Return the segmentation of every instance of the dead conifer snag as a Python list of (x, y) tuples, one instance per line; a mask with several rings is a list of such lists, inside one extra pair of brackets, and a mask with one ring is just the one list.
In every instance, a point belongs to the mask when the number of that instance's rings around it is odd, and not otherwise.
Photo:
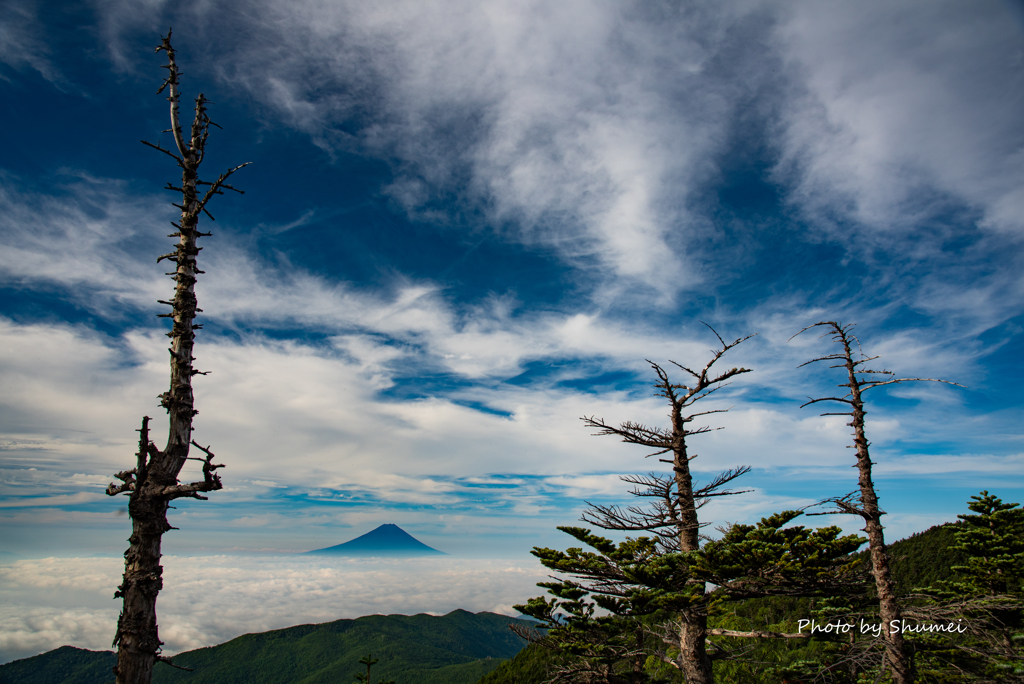
[[(173, 529), (166, 519), (171, 501), (184, 497), (206, 500), (202, 493), (222, 489), (214, 454), (192, 440), (192, 419), (195, 414), (192, 377), (203, 373), (193, 367), (194, 332), (202, 326), (193, 322), (199, 310), (194, 288), (198, 274), (204, 273), (197, 268), (198, 238), (211, 234), (198, 231), (199, 216), (203, 213), (213, 220), (206, 207), (211, 198), (228, 190), (243, 193), (225, 182), (233, 173), (249, 163), (228, 169), (212, 183), (200, 181), (198, 171), (205, 154), (211, 121), (206, 110), (207, 99), (200, 93), (195, 101), (195, 113), (188, 139), (184, 137), (179, 118), (179, 71), (169, 32), (155, 51), (166, 53), (168, 74), (157, 94), (167, 89), (174, 146), (171, 150), (146, 141), (141, 141), (175, 159), (183, 174), (180, 188), (167, 183), (167, 189), (182, 193), (180, 223), (172, 223), (178, 231), (168, 237), (179, 237), (175, 251), (157, 258), (174, 262), (177, 268), (168, 274), (176, 282), (173, 301), (159, 301), (172, 307), (171, 312), (158, 316), (173, 319), (170, 333), (170, 388), (158, 397), (169, 418), (168, 442), (162, 451), (149, 440), (149, 416), (143, 417), (135, 468), (115, 474), (120, 483), (111, 483), (106, 491), (111, 497), (125, 492), (129, 498), (128, 511), (132, 521), (132, 531), (125, 557), (125, 572), (115, 597), (124, 599), (113, 643), (119, 650), (115, 671), (117, 684), (149, 684), (156, 661), (172, 662), (161, 654), (156, 615), (156, 598), (162, 588), (161, 545), (163, 532)], [(188, 459), (202, 461), (203, 481), (180, 483), (177, 477)], [(191, 444), (205, 454), (203, 458), (189, 457)], [(205, 194), (198, 189), (208, 185)]]
[(881, 519), (885, 512), (879, 505), (872, 477), (872, 464), (865, 429), (865, 410), (863, 393), (876, 387), (913, 382), (938, 382), (960, 386), (956, 383), (933, 378), (899, 378), (887, 370), (872, 370), (865, 365), (878, 358), (854, 353), (853, 345), (860, 347), (860, 341), (852, 332), (853, 324), (843, 325), (836, 321), (822, 321), (801, 329), (794, 337), (813, 328), (825, 328), (822, 337), (829, 337), (843, 348), (841, 352), (818, 357), (804, 363), (800, 367), (819, 362), (838, 362), (830, 367), (845, 370), (847, 382), (837, 385), (849, 391), (843, 396), (811, 398), (800, 407), (825, 402), (838, 402), (849, 406), (849, 411), (829, 412), (820, 415), (848, 415), (851, 419), (847, 426), (854, 428), (853, 439), (858, 471), (858, 490), (843, 497), (831, 498), (821, 502), (835, 505), (835, 510), (810, 515), (837, 513), (859, 516), (865, 523), (864, 531), (868, 534), (871, 571), (875, 581), (885, 645), (885, 660), (895, 684), (911, 684), (914, 680), (910, 650), (900, 630), (890, 630), (889, 625), (902, 619), (903, 609), (896, 593), (896, 585), (891, 573), (891, 563), (885, 543)]

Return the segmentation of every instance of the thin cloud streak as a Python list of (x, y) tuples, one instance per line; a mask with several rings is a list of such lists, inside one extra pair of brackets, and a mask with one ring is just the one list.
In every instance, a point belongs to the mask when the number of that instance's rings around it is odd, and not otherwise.
[[(389, 488), (380, 482), (381, 472), (423, 477), (441, 473), (480, 476), (496, 473), (560, 474), (616, 471), (627, 450), (610, 440), (589, 439), (577, 420), (581, 415), (597, 415), (612, 421), (635, 420), (653, 424), (663, 422), (664, 407), (657, 399), (622, 391), (591, 394), (553, 386), (530, 388), (498, 384), (488, 387), (440, 389), (437, 396), (395, 402), (379, 395), (396, 381), (395, 371), (369, 354), (369, 359), (352, 358), (327, 347), (252, 338), (242, 344), (214, 338), (197, 348), (202, 368), (214, 371), (198, 385), (197, 438), (218, 446), (218, 456), (238, 463), (235, 477), (300, 482), (309, 478), (334, 486), (353, 485)], [(161, 334), (130, 332), (122, 342), (76, 333), (75, 329), (7, 324), (4, 332), (8, 374), (25, 378), (5, 400), (14, 416), (27, 413), (43, 418), (43, 424), (63, 425), (83, 432), (54, 433), (40, 428), (20, 428), (29, 463), (38, 449), (89, 458), (94, 467), (113, 468), (131, 451), (137, 413), (154, 410), (153, 388), (162, 384), (165, 343)], [(793, 465), (820, 458), (814, 454), (844, 442), (846, 429), (838, 422), (800, 413), (794, 403), (789, 410), (738, 407), (711, 422), (730, 429), (704, 437), (703, 444), (717, 452), (714, 463), (729, 463), (756, 448), (764, 465)], [(97, 404), (94, 382), (78, 380), (86, 369), (102, 369), (107, 384), (105, 400)], [(462, 396), (501, 412), (495, 415), (458, 404)], [(727, 409), (732, 401), (724, 395), (707, 406)], [(872, 424), (877, 440), (885, 439), (885, 422)], [(757, 385), (742, 388), (742, 395), (757, 397)], [(344, 476), (332, 475), (336, 463), (345, 463)], [(288, 469), (280, 472), (280, 454), (288, 454)], [(127, 348), (132, 365), (119, 365)], [(64, 367), (52, 365), (53, 358), (68, 359)], [(83, 404), (96, 406), (94, 411), (82, 411)], [(17, 421), (6, 428), (17, 434)]]
[[(742, 38), (731, 30), (730, 22), (741, 22), (748, 11), (736, 8), (721, 15), (698, 11), (668, 12), (611, 3), (444, 3), (334, 4), (330, 10), (315, 2), (267, 3), (258, 15), (273, 18), (245, 25), (257, 38), (229, 50), (221, 76), (264, 104), (273, 114), (329, 150), (359, 149), (395, 161), (395, 178), (386, 191), (415, 218), (459, 224), (461, 214), (482, 211), (501, 236), (521, 242), (549, 245), (576, 267), (610, 269), (617, 280), (654, 289), (667, 298), (702, 281), (699, 263), (688, 258), (688, 245), (706, 225), (687, 210), (687, 190), (710, 172), (705, 160), (720, 152), (733, 99), (743, 96), (754, 75), (738, 72), (733, 86), (703, 77), (710, 64)], [(454, 212), (440, 207), (459, 188)]]

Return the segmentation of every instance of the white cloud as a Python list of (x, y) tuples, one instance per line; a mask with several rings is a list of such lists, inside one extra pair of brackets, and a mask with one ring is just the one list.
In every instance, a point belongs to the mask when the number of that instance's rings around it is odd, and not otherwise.
[[(221, 62), (222, 78), (246, 90), (285, 123), (308, 134), (326, 149), (360, 149), (395, 161), (396, 178), (387, 190), (401, 204), (418, 217), (458, 223), (459, 212), (482, 210), (499, 233), (517, 241), (548, 246), (577, 267), (597, 266), (624, 284), (641, 284), (670, 298), (678, 289), (701, 282), (700, 266), (687, 255), (689, 242), (708, 227), (686, 209), (689, 190), (715, 169), (707, 161), (722, 148), (735, 98), (745, 96), (759, 62), (753, 59), (723, 81), (706, 75), (722, 65), (721, 55), (748, 38), (731, 29), (750, 14), (744, 4), (716, 12), (651, 8), (641, 4), (511, 1), (486, 5), (464, 2), (319, 3), (311, 2), (267, 2), (245, 30), (260, 37), (235, 46)], [(439, 209), (439, 201), (457, 192), (455, 212)], [(337, 133), (361, 116), (369, 120), (354, 133)]]
[(588, 498), (613, 496), (617, 498), (625, 498), (624, 494), (631, 486), (623, 482), (620, 474), (605, 474), (601, 475), (563, 475), (546, 478), (546, 483), (553, 486), (563, 488), (563, 495), (582, 500)]
[[(268, 126), (286, 125), (306, 133), (327, 150), (354, 150), (391, 161), (397, 176), (389, 192), (410, 211), (429, 221), (460, 225), (460, 216), (474, 214), (501, 237), (555, 251), (590, 279), (587, 294), (598, 308), (656, 290), (645, 306), (671, 303), (680, 289), (706, 287), (705, 261), (731, 264), (757, 245), (733, 244), (724, 252), (702, 246), (722, 231), (698, 192), (723, 173), (719, 162), (738, 138), (762, 136), (753, 142), (779, 158), (775, 178), (784, 197), (812, 218), (808, 238), (817, 239), (819, 229), (870, 262), (879, 246), (916, 264), (938, 258), (954, 263), (947, 238), (989, 239), (982, 252), (992, 253), (1020, 234), (1021, 134), (1016, 125), (1024, 66), (1019, 17), (1008, 4), (987, 0), (969, 10), (955, 3), (878, 3), (836, 7), (807, 3), (732, 2), (708, 8), (655, 8), (645, 4), (508, 1), (483, 6), (466, 1), (343, 3), (263, 1), (254, 12), (240, 15), (225, 4), (119, 0), (95, 3), (106, 45), (113, 45), (180, 15), (231, 29), (193, 54), (196, 69), (212, 72), (262, 103)], [(959, 314), (972, 312), (970, 299), (984, 298), (996, 324), (1020, 305), (1018, 266), (1004, 266), (978, 283), (977, 273), (958, 273), (956, 282), (975, 281), (973, 297), (960, 297)], [(289, 273), (294, 292), (323, 303), (353, 295)], [(919, 307), (935, 311), (958, 300), (935, 293), (911, 295)], [(434, 325), (417, 305), (393, 321), (402, 327)], [(239, 311), (258, 312), (260, 297), (248, 296)], [(258, 280), (241, 273), (230, 290)], [(926, 278), (926, 288), (941, 289), (941, 279)], [(973, 233), (975, 218), (988, 232)], [(902, 288), (897, 268), (891, 287)]]
[[(163, 36), (167, 26), (160, 15), (161, 10), (168, 4), (166, 0), (91, 0), (90, 4), (96, 9), (97, 30), (102, 37), (102, 46), (118, 71), (129, 72), (137, 69), (137, 60), (128, 52), (127, 35), (130, 31), (144, 31), (149, 39), (146, 44), (157, 45), (156, 35)], [(190, 19), (189, 24), (198, 23), (201, 19), (205, 3), (199, 2), (186, 9)]]
[[(734, 4), (666, 12), (641, 4), (550, 2), (266, 2), (242, 17), (226, 3), (99, 2), (101, 29), (119, 66), (131, 30), (161, 26), (162, 12), (227, 12), (224, 35), (197, 53), (195, 70), (212, 69), (262, 103), (268, 126), (300, 129), (328, 151), (352, 150), (390, 160), (396, 180), (386, 191), (411, 214), (442, 229), (465, 230), (472, 211), (497, 237), (556, 254), (597, 284), (555, 308), (539, 310), (491, 294), (460, 303), (437, 282), (396, 276), (390, 286), (372, 290), (258, 256), (252, 238), (224, 228), (201, 256), (200, 302), (206, 319), (235, 336), (200, 335), (196, 352), (199, 367), (197, 437), (228, 464), (221, 501), (176, 512), (195, 529), (223, 526), (221, 548), (282, 548), (387, 518), (441, 527), (448, 539), (570, 522), (566, 511), (575, 497), (627, 495), (617, 473), (647, 470), (643, 449), (589, 436), (577, 418), (586, 415), (664, 425), (666, 406), (643, 390), (576, 391), (570, 384), (620, 370), (650, 376), (643, 358), (701, 363), (710, 347), (710, 332), (651, 315), (683, 288), (700, 288), (702, 257), (729, 261), (745, 244), (710, 255), (696, 244), (718, 233), (694, 192), (719, 176), (718, 155), (730, 146), (737, 116), (752, 109), (773, 139), (759, 142), (783, 157), (776, 174), (783, 194), (815, 221), (807, 237), (884, 250), (885, 302), (862, 301), (865, 290), (708, 303), (710, 319), (724, 336), (765, 331), (723, 361), (756, 369), (704, 408), (737, 407), (708, 421), (729, 428), (694, 441), (698, 476), (736, 465), (823, 479), (851, 473), (845, 420), (796, 411), (792, 398), (829, 393), (843, 379), (796, 365), (831, 349), (812, 335), (785, 342), (800, 326), (827, 317), (866, 321), (865, 345), (899, 374), (974, 380), (995, 344), (979, 343), (978, 334), (1018, 313), (1024, 293), (1014, 260), (1020, 185), (1019, 76), (1011, 24), (949, 4), (846, 6)], [(157, 328), (129, 325), (119, 337), (64, 323), (24, 323), (0, 318), (0, 356), (4, 518), (16, 530), (111, 528), (118, 501), (99, 514), (104, 482), (131, 463), (137, 425), (166, 383), (166, 340)], [(59, 295), (110, 324), (150, 315), (172, 287), (152, 258), (167, 249), (150, 207), (166, 199), (132, 195), (124, 182), (68, 172), (54, 192), (28, 192), (12, 177), (0, 191), (0, 284)], [(964, 469), (990, 477), (1018, 465), (1019, 410), (979, 417), (956, 389), (923, 386), (892, 391), (902, 400), (868, 418), (881, 474), (959, 478)], [(9, 633), (44, 633), (64, 621), (85, 635), (93, 618), (53, 605)], [(796, 503), (762, 486), (756, 497), (707, 513), (738, 520)], [(927, 439), (968, 445), (971, 455), (904, 456), (903, 443), (927, 450)], [(183, 622), (174, 643), (198, 643), (218, 633), (216, 625)], [(897, 334), (883, 327), (906, 308), (934, 318)], [(982, 230), (940, 215), (965, 208), (976, 213)], [(930, 272), (906, 284), (903, 257)], [(532, 366), (541, 378), (522, 385), (504, 382)], [(262, 233), (287, 231), (315, 214), (295, 206), (296, 221)], [(361, 503), (324, 510), (301, 498)], [(308, 537), (283, 541), (279, 531), (301, 525)], [(945, 244), (947, 236), (975, 241), (967, 253)], [(245, 21), (245, 45), (232, 44), (238, 21)], [(828, 233), (832, 221), (854, 221), (851, 229)], [(491, 595), (479, 605), (507, 605), (508, 599)], [(628, 299), (638, 287), (657, 302)], [(305, 332), (290, 341), (275, 334), (296, 328)], [(18, 38), (32, 60), (44, 54)]]
[(84, 174), (62, 175), (61, 193), (48, 194), (21, 190), (16, 179), (4, 176), (6, 182), (0, 190), (0, 229), (5, 237), (5, 248), (0, 256), (0, 281), (6, 286), (61, 287), (72, 301), (84, 306), (109, 310), (110, 304), (150, 307), (173, 287), (162, 275), (166, 269), (155, 264), (155, 257), (165, 245), (158, 241), (167, 231), (153, 219), (148, 198), (134, 198), (126, 193), (125, 183), (112, 179), (94, 178)]
[[(290, 487), (364, 491), (383, 501), (441, 505), (466, 492), (458, 480), (500, 474), (567, 476), (638, 471), (648, 468), (643, 449), (589, 436), (578, 417), (591, 414), (615, 424), (627, 420), (663, 425), (666, 408), (661, 400), (615, 391), (592, 394), (565, 389), (487, 384), (441, 390), (436, 396), (404, 401), (389, 400), (378, 393), (394, 383), (393, 351), (377, 352), (372, 340), (358, 335), (349, 349), (361, 348), (356, 356), (338, 354), (337, 347), (251, 337), (239, 342), (221, 338), (201, 340), (196, 352), (199, 367), (213, 372), (197, 380), (196, 438), (229, 466), (225, 476), (231, 489), (252, 481)], [(8, 443), (4, 452), (9, 471), (7, 491), (27, 503), (42, 494), (67, 497), (102, 488), (103, 479), (130, 463), (138, 421), (145, 412), (159, 417), (154, 397), (165, 382), (165, 340), (158, 332), (131, 331), (122, 339), (105, 338), (79, 328), (51, 325), (20, 325), (0, 320), (0, 367), (12, 388), (4, 397)], [(810, 410), (800, 413), (794, 405), (739, 405), (727, 413), (708, 416), (708, 425), (728, 428), (694, 439), (695, 468), (705, 473), (743, 464), (759, 467), (838, 466), (844, 462), (849, 429), (842, 418), (819, 418)], [(880, 447), (915, 434), (952, 435), (939, 409), (958, 399), (923, 387), (924, 409), (872, 415), (871, 437)], [(756, 401), (762, 389), (755, 383), (704, 401), (704, 409), (721, 409), (748, 398)], [(508, 415), (496, 415), (459, 404), (478, 402)], [(153, 423), (153, 440), (160, 444), (163, 427), (158, 417)], [(38, 505), (51, 506), (59, 500), (36, 498)]]
[(1004, 477), (1004, 484), (1009, 485), (1012, 481), (1012, 474), (1024, 472), (1024, 453), (997, 456), (990, 454), (968, 454), (955, 455), (933, 454), (905, 456), (896, 461), (890, 460), (880, 461), (874, 471), (880, 476), (905, 475), (922, 475), (944, 473), (969, 473), (983, 477), (996, 478)]
[[(470, 306), (458, 314), (438, 284), (398, 279), (391, 287), (378, 290), (358, 289), (290, 265), (271, 263), (248, 250), (245, 238), (225, 230), (201, 257), (201, 265), (207, 272), (196, 287), (204, 317), (227, 327), (302, 327), (311, 331), (338, 333), (332, 343), (368, 368), (374, 365), (381, 388), (387, 384), (387, 368), (411, 356), (454, 373), (474, 379), (517, 375), (528, 361), (555, 356), (614, 357), (633, 367), (643, 367), (642, 358), (703, 353), (705, 342), (692, 343), (672, 332), (621, 322), (592, 311), (515, 311), (499, 301)], [(150, 205), (163, 203), (163, 198), (130, 196), (119, 181), (78, 177), (68, 184), (64, 196), (0, 189), (0, 228), (5, 233), (6, 247), (0, 259), (0, 283), (31, 289), (56, 288), (78, 305), (108, 319), (118, 321), (159, 310), (155, 300), (169, 298), (173, 285), (152, 257), (169, 249), (163, 228), (154, 224)], [(33, 356), (51, 353), (45, 344)]]
[[(670, 296), (703, 281), (700, 240), (716, 231), (691, 194), (720, 173), (717, 161), (734, 137), (753, 133), (730, 128), (751, 110), (770, 138), (759, 142), (781, 158), (776, 177), (785, 196), (823, 226), (851, 219), (877, 229), (864, 247), (883, 239), (920, 257), (942, 247), (901, 238), (950, 210), (977, 210), (988, 228), (1019, 233), (1022, 138), (1017, 124), (1024, 60), (1019, 46), (1020, 27), (1004, 4), (989, 1), (968, 9), (954, 3), (823, 6), (813, 3), (776, 5), (736, 2), (704, 10), (660, 10), (641, 5), (509, 1), (485, 6), (457, 1), (418, 3), (398, 1), (378, 4), (266, 3), (263, 14), (275, 19), (246, 27), (261, 36), (231, 51), (223, 77), (250, 92), (282, 120), (331, 148), (356, 148), (397, 161), (392, 195), (420, 218), (457, 222), (458, 211), (484, 209), (491, 224), (510, 239), (549, 246), (577, 268), (597, 264), (605, 272), (599, 294), (610, 295), (638, 282)], [(866, 237), (850, 230), (829, 232), (830, 239), (856, 244)], [(444, 215), (438, 205), (454, 198), (460, 208)], [(342, 124), (353, 133), (333, 133)]]
[(782, 148), (787, 165), (799, 171), (799, 188), (795, 198), (819, 214), (840, 218), (848, 215), (884, 234), (901, 233), (916, 222), (934, 220), (959, 201), (979, 213), (983, 227), (1021, 234), (1021, 191), (1024, 174), (1021, 152), (1024, 137), (1016, 114), (1022, 106), (1024, 69), (1019, 12), (1006, 3), (985, 1), (966, 6), (955, 2), (911, 3), (874, 2), (850, 4), (793, 3), (776, 32), (796, 89), (783, 111), (784, 133)]
[(34, 506), (46, 507), (67, 506), (84, 503), (103, 500), (103, 494), (99, 493), (79, 492), (78, 493), (36, 497), (20, 497), (16, 499), (4, 501), (0, 501), (0, 508), (9, 507), (36, 507)]

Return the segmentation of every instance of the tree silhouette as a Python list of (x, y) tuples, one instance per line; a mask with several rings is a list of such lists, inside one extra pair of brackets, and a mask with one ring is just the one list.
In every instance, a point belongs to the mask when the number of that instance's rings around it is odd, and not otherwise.
[[(838, 513), (855, 515), (863, 518), (869, 542), (871, 569), (875, 582), (886, 650), (886, 659), (895, 684), (908, 684), (914, 680), (908, 646), (900, 630), (890, 628), (894, 621), (897, 625), (903, 616), (890, 566), (890, 560), (886, 549), (881, 518), (886, 513), (880, 508), (872, 477), (872, 463), (869, 452), (870, 444), (866, 436), (864, 394), (878, 387), (909, 382), (926, 381), (957, 384), (932, 378), (898, 378), (891, 371), (870, 369), (866, 365), (879, 357), (867, 357), (860, 349), (860, 341), (851, 332), (853, 325), (843, 325), (835, 321), (822, 321), (801, 329), (794, 337), (814, 328), (822, 327), (826, 331), (820, 336), (829, 337), (841, 347), (842, 351), (812, 359), (799, 367), (824, 361), (838, 361), (829, 368), (842, 368), (845, 372), (846, 382), (837, 385), (848, 390), (845, 395), (812, 398), (801, 407), (823, 402), (838, 402), (849, 407), (849, 411), (830, 412), (821, 414), (851, 416), (848, 425), (854, 429), (853, 435), (859, 479), (859, 489), (843, 497), (827, 499), (823, 502), (835, 505), (836, 510), (818, 514)], [(858, 353), (854, 354), (853, 345), (857, 345)]]
[[(212, 451), (192, 441), (192, 419), (195, 414), (192, 378), (205, 373), (192, 367), (195, 331), (203, 326), (193, 323), (198, 310), (194, 287), (200, 271), (197, 267), (198, 238), (211, 234), (198, 231), (198, 221), (203, 212), (212, 220), (207, 208), (208, 201), (226, 189), (239, 192), (225, 181), (246, 163), (229, 169), (212, 182), (201, 181), (198, 172), (205, 155), (210, 125), (216, 126), (207, 115), (206, 98), (201, 94), (195, 99), (195, 113), (188, 139), (184, 137), (179, 118), (179, 71), (169, 31), (155, 51), (166, 53), (168, 74), (157, 94), (169, 91), (171, 127), (174, 143), (172, 150), (146, 141), (141, 141), (175, 159), (183, 174), (180, 188), (168, 183), (166, 188), (182, 194), (180, 223), (173, 223), (178, 241), (175, 251), (157, 258), (174, 262), (177, 268), (169, 274), (176, 281), (174, 300), (159, 302), (171, 306), (171, 312), (159, 316), (172, 319), (170, 354), (170, 388), (158, 397), (169, 416), (168, 444), (161, 451), (149, 439), (149, 416), (143, 417), (135, 468), (114, 475), (121, 482), (108, 485), (107, 495), (128, 494), (128, 510), (132, 523), (123, 579), (114, 597), (124, 599), (113, 644), (118, 648), (118, 662), (114, 669), (117, 684), (149, 684), (156, 661), (171, 662), (161, 654), (156, 612), (156, 597), (162, 588), (161, 545), (162, 535), (172, 528), (166, 519), (170, 502), (183, 497), (206, 499), (201, 493), (222, 489)], [(177, 477), (188, 459), (202, 461), (203, 481), (180, 484)], [(190, 445), (197, 447), (206, 457), (189, 457)], [(204, 194), (198, 187), (208, 186)]]

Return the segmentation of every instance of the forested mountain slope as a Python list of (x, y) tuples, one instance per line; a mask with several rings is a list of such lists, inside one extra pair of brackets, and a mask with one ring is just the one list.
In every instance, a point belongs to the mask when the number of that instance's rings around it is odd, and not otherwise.
[[(175, 664), (195, 669), (190, 673), (159, 664), (154, 672), (153, 684), (333, 684), (354, 682), (356, 673), (366, 670), (357, 661), (369, 653), (379, 660), (372, 672), (374, 681), (392, 679), (398, 684), (471, 684), (505, 660), (515, 655), (526, 643), (507, 627), (515, 619), (487, 612), (476, 614), (458, 610), (441, 617), (426, 615), (376, 615), (315, 625), (303, 625), (263, 633), (244, 635), (220, 645), (179, 654), (174, 659)], [(9, 684), (111, 684), (114, 654), (63, 647), (47, 653), (0, 666), (0, 683)]]
[(954, 534), (959, 524), (952, 523), (943, 525), (938, 525), (899, 541), (889, 547), (898, 590), (902, 594), (912, 593), (915, 588), (927, 587), (941, 580), (953, 579), (954, 573), (949, 568), (967, 563), (967, 556), (962, 551), (948, 548), (954, 541)]

